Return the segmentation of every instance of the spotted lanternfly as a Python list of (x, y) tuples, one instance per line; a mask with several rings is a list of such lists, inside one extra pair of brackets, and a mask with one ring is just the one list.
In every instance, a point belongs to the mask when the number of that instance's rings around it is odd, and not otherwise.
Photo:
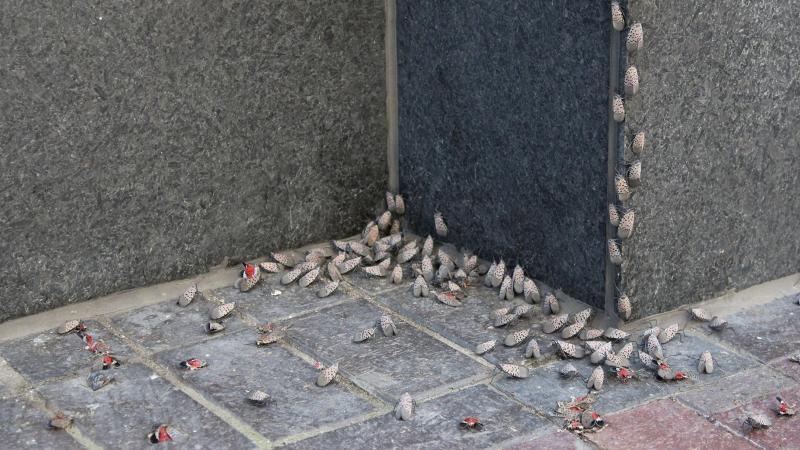
[(509, 276), (505, 276), (501, 284), (498, 296), (499, 299), (513, 300), (514, 294), (512, 282), (512, 278)]
[(789, 357), (789, 360), (796, 363), (800, 363), (800, 352)]
[(460, 422), (459, 427), (460, 429), (468, 431), (474, 431), (479, 432), (483, 430), (484, 426), (477, 417), (467, 417)]
[(635, 213), (633, 209), (628, 209), (623, 215), (621, 219), (617, 230), (617, 234), (620, 239), (626, 239), (630, 237), (632, 233), (634, 224), (635, 217)]
[(494, 327), (500, 327), (505, 326), (515, 321), (518, 317), (516, 314), (510, 313), (495, 317), (494, 322)]
[(403, 264), (409, 261), (414, 258), (419, 250), (415, 245), (411, 247), (407, 247), (399, 251), (396, 258), (398, 264)]
[(658, 336), (658, 340), (662, 345), (672, 340), (679, 331), (679, 327), (677, 323), (676, 323), (667, 327), (661, 331)]
[(369, 247), (356, 241), (348, 243), (349, 250), (359, 256), (365, 256), (369, 255), (371, 251)]
[(634, 96), (638, 92), (639, 86), (639, 77), (637, 68), (634, 66), (629, 66), (625, 73), (624, 80), (625, 95), (628, 97)]
[(625, 344), (617, 353), (617, 355), (624, 358), (629, 359), (633, 353), (634, 347), (633, 343), (628, 342), (630, 343)]
[(434, 244), (432, 237), (428, 235), (425, 240), (422, 247), (421, 252), (422, 256), (430, 256), (433, 254), (433, 250)]
[(385, 232), (391, 227), (392, 216), (390, 211), (384, 211), (377, 220), (378, 230)]
[(83, 331), (86, 329), (82, 322), (78, 320), (68, 320), (58, 327), (57, 332), (59, 334), (66, 334), (75, 331)]
[(356, 257), (351, 259), (346, 260), (337, 266), (341, 274), (345, 274), (350, 272), (361, 264), (362, 257)]
[(542, 356), (539, 346), (535, 338), (531, 338), (526, 346), (525, 353), (525, 357), (528, 358), (540, 359)]
[(255, 390), (250, 393), (247, 397), (247, 401), (251, 404), (255, 406), (262, 407), (266, 405), (270, 399), (270, 396), (264, 392), (259, 390)]
[(571, 318), (571, 322), (576, 323), (580, 322), (585, 323), (589, 321), (593, 314), (592, 308), (586, 308), (574, 314)]
[(391, 283), (395, 284), (399, 284), (402, 282), (403, 278), (403, 269), (400, 265), (396, 265), (393, 269), (391, 273)]
[(617, 195), (619, 200), (624, 202), (630, 199), (631, 193), (626, 179), (623, 174), (617, 174), (615, 177), (615, 191)]
[(363, 239), (363, 242), (369, 247), (373, 246), (380, 236), (380, 230), (377, 224), (373, 224), (368, 230), (367, 233)]
[(441, 212), (436, 211), (434, 214), (434, 223), (436, 234), (441, 237), (446, 237), (448, 233), (448, 227), (444, 220), (443, 216)]
[(256, 341), (256, 346), (266, 346), (274, 343), (278, 341), (283, 338), (284, 334), (285, 333), (278, 331), (274, 332), (264, 333), (259, 335)]
[(708, 312), (701, 308), (691, 308), (689, 311), (690, 317), (695, 320), (700, 321), (706, 322), (712, 320), (712, 316)]
[(612, 25), (614, 30), (619, 31), (623, 29), (625, 24), (624, 20), (624, 16), (621, 8), (619, 2), (615, 1), (611, 1), (611, 11)]
[(666, 381), (671, 381), (675, 379), (675, 374), (673, 370), (669, 366), (669, 365), (664, 362), (659, 362), (657, 365), (656, 375), (659, 380)]
[(620, 355), (616, 354), (612, 352), (607, 352), (605, 359), (605, 364), (611, 367), (619, 368), (622, 367), (630, 367), (630, 361), (626, 358)]
[(477, 345), (475, 349), (475, 353), (479, 355), (481, 355), (495, 348), (497, 341), (495, 340), (489, 340), (491, 341), (484, 342)]
[(605, 375), (604, 371), (602, 366), (596, 366), (591, 375), (587, 381), (587, 388), (592, 389), (599, 391), (601, 390), (604, 383)]
[(433, 264), (429, 256), (424, 256), (421, 261), (420, 266), (421, 273), (425, 280), (425, 281), (429, 282), (433, 280), (434, 276), (434, 271)]
[(656, 369), (657, 365), (653, 357), (643, 351), (639, 350), (638, 355), (640, 361), (646, 368), (651, 369)]
[(543, 310), (545, 314), (558, 314), (560, 311), (560, 305), (558, 300), (556, 296), (552, 292), (548, 292), (545, 296), (543, 303)]
[(391, 259), (384, 259), (384, 260), (377, 264), (377, 266), (381, 268), (384, 272), (389, 270), (389, 267), (391, 267)]
[(769, 428), (772, 424), (769, 418), (765, 415), (761, 413), (751, 413), (747, 415), (745, 420), (745, 424), (749, 429), (749, 431), (756, 430), (760, 430)]
[(341, 273), (333, 260), (327, 263), (326, 268), (327, 274), (331, 281), (339, 281), (343, 280)]
[(584, 328), (579, 334), (579, 339), (586, 341), (596, 339), (602, 336), (604, 330), (600, 329)]
[(408, 392), (406, 392), (401, 395), (397, 404), (394, 411), (394, 414), (397, 419), (406, 421), (410, 420), (413, 416), (415, 407), (415, 402)]
[(427, 283), (422, 275), (418, 275), (413, 284), (413, 295), (416, 297), (427, 297), (429, 293), (429, 289)]
[(622, 262), (622, 255), (619, 246), (615, 240), (609, 238), (608, 243), (608, 248), (609, 260), (612, 264), (616, 265), (620, 265)]
[(94, 391), (98, 390), (112, 382), (115, 378), (114, 376), (106, 372), (98, 371), (94, 371), (90, 373), (87, 379), (87, 383), (90, 388)]
[(386, 271), (382, 268), (384, 267), (379, 266), (375, 265), (377, 266), (372, 266), (364, 267), (363, 270), (365, 274), (371, 277), (376, 277), (381, 278), (386, 276)]
[(338, 289), (340, 281), (338, 280), (334, 280), (324, 284), (318, 290), (316, 295), (320, 298), (324, 298), (329, 296)]
[(529, 317), (533, 310), (533, 306), (528, 304), (521, 304), (514, 307), (513, 312), (513, 313), (519, 317)]
[(577, 322), (564, 327), (561, 332), (562, 339), (569, 339), (573, 337), (579, 333), (581, 329), (585, 328), (585, 322)]
[(645, 144), (645, 132), (637, 132), (634, 136), (631, 149), (634, 154), (640, 155), (643, 153)]
[(306, 262), (313, 262), (319, 265), (323, 263), (327, 258), (325, 250), (321, 248), (316, 248), (308, 251), (305, 257)]
[(584, 349), (577, 346), (568, 342), (557, 340), (552, 341), (557, 345), (559, 355), (563, 358), (569, 358), (580, 359), (584, 357), (585, 355)]
[(472, 255), (468, 257), (467, 258), (465, 254), (464, 263), (462, 269), (468, 274), (474, 270), (478, 267), (478, 260), (476, 255)]
[(395, 200), (395, 196), (390, 192), (387, 191), (385, 194), (386, 205), (387, 209), (391, 212), (394, 212), (396, 208)]
[[(604, 348), (611, 349), (611, 343), (606, 341), (601, 341), (591, 340), (583, 343), (586, 348), (594, 352)], [(602, 331), (601, 334), (602, 336)]]
[(524, 272), (521, 266), (516, 265), (513, 271), (512, 279), (513, 283), (513, 289), (516, 294), (523, 294), (524, 290), (524, 281), (525, 279)]
[(504, 308), (499, 308), (494, 310), (492, 313), (495, 318), (503, 316), (510, 313), (513, 309), (510, 307), (502, 307)]
[(602, 346), (594, 350), (590, 356), (590, 361), (594, 364), (598, 364), (602, 363), (611, 352), (611, 347), (610, 343), (606, 343), (607, 345)]
[(617, 311), (620, 317), (624, 320), (629, 320), (631, 316), (632, 312), (632, 307), (631, 302), (628, 296), (622, 291), (616, 301)]
[(609, 221), (612, 226), (618, 226), (620, 218), (618, 208), (613, 203), (609, 203), (608, 205), (608, 209)]
[(624, 121), (625, 117), (625, 109), (623, 99), (619, 94), (615, 94), (613, 101), (613, 117), (616, 122), (620, 122)]
[(632, 25), (629, 29), (626, 41), (626, 46), (629, 53), (634, 53), (639, 50), (643, 47), (643, 33), (642, 24), (637, 22)]
[(186, 360), (179, 363), (179, 366), (183, 369), (191, 371), (199, 369), (207, 366), (207, 363), (203, 360), (196, 358), (192, 358), (187, 360)]
[(435, 295), (437, 300), (442, 303), (448, 306), (455, 307), (459, 307), (463, 304), (456, 298), (456, 294), (452, 292), (448, 291), (443, 291), (445, 292), (440, 292)]
[(395, 197), (395, 210), (394, 212), (399, 215), (403, 215), (405, 211), (405, 203), (402, 194), (397, 194)]
[(533, 303), (538, 303), (540, 300), (540, 293), (537, 286), (533, 280), (529, 278), (525, 278), (523, 285), (523, 292), (525, 301)]
[(647, 352), (658, 360), (664, 359), (663, 351), (657, 335), (655, 334), (650, 334), (647, 338), (646, 344), (646, 348)]
[(397, 330), (395, 325), (390, 315), (382, 315), (379, 319), (379, 324), (383, 334), (388, 337), (390, 336), (397, 335)]
[(185, 290), (183, 294), (178, 300), (177, 304), (183, 307), (188, 306), (195, 299), (198, 289), (196, 283), (194, 283)]
[(115, 356), (106, 354), (101, 357), (99, 364), (99, 370), (108, 370), (114, 367), (119, 367), (121, 363)]
[(494, 274), (497, 264), (496, 262), (493, 262), (489, 267), (486, 273), (486, 275), (484, 279), (484, 285), (487, 287), (492, 287), (493, 282), (494, 278)]
[(284, 253), (272, 252), (271, 255), (274, 261), (286, 267), (292, 267), (295, 265), (294, 258)]
[(276, 273), (280, 272), (285, 269), (281, 264), (274, 262), (265, 261), (260, 263), (259, 264), (260, 269), (268, 273)]
[(506, 266), (504, 261), (502, 257), (495, 267), (494, 274), (492, 280), (492, 287), (496, 288), (501, 285), (505, 277), (506, 270)]
[(452, 259), (444, 250), (445, 249), (440, 248), (437, 254), (437, 257), (440, 264), (448, 266), (451, 270), (455, 268), (455, 264)]
[(559, 330), (567, 323), (568, 319), (568, 314), (562, 314), (551, 317), (548, 322), (544, 324), (542, 330), (546, 333), (553, 333)]
[(517, 378), (521, 379), (529, 377), (529, 371), (527, 367), (514, 364), (499, 364), (499, 368), (500, 370), (513, 378)]
[(234, 310), (235, 306), (235, 302), (229, 302), (231, 303), (226, 303), (218, 306), (212, 309), (210, 313), (210, 318), (213, 320), (217, 320), (222, 318), (228, 315)]
[(310, 271), (300, 278), (299, 283), (300, 287), (307, 287), (319, 278), (320, 268), (317, 268)]
[(347, 253), (343, 251), (340, 251), (336, 256), (332, 258), (330, 262), (337, 266), (345, 261), (347, 257)]
[(438, 269), (434, 278), (434, 281), (439, 284), (443, 283), (451, 277), (450, 268), (446, 265), (440, 265)]
[(616, 341), (627, 339), (630, 335), (630, 334), (621, 330), (612, 327), (608, 327), (604, 332), (602, 336), (608, 339)]
[(295, 268), (283, 274), (280, 280), (281, 284), (288, 285), (294, 282), (304, 274), (304, 271), (299, 268)]
[(644, 343), (648, 337), (652, 334), (655, 334), (656, 336), (661, 332), (661, 328), (659, 326), (655, 326), (644, 331), (643, 331), (641, 336)]
[(225, 329), (224, 325), (220, 322), (212, 321), (206, 323), (205, 328), (206, 333), (211, 334), (212, 334), (223, 331)]
[(629, 380), (634, 378), (638, 378), (638, 377), (635, 371), (627, 367), (616, 367), (615, 371), (618, 381), (625, 382)]
[(340, 240), (332, 240), (331, 242), (333, 247), (341, 252), (345, 252), (348, 251), (348, 244), (350, 244), (346, 241)]
[(512, 347), (518, 345), (523, 342), (527, 339), (530, 333), (529, 329), (523, 329), (525, 330), (520, 330), (507, 335), (504, 341), (504, 345), (508, 347)]
[(173, 440), (169, 430), (168, 425), (162, 424), (157, 426), (155, 430), (148, 435), (148, 439), (151, 444), (155, 444), (163, 442), (168, 442)]
[(362, 330), (356, 333), (353, 337), (352, 341), (356, 343), (363, 342), (371, 338), (375, 335), (376, 329), (375, 327), (371, 327)]
[(714, 316), (710, 322), (708, 327), (715, 331), (722, 331), (727, 327), (728, 323), (726, 320), (721, 318), (717, 316)]
[(703, 373), (711, 374), (714, 370), (714, 362), (711, 354), (709, 351), (705, 351), (700, 354), (698, 365), (698, 372), (702, 374)]
[(776, 399), (778, 403), (775, 412), (780, 416), (788, 416), (788, 417), (796, 415), (795, 405), (790, 405), (779, 396), (777, 396)]
[(456, 296), (457, 299), (461, 299), (466, 298), (466, 294), (461, 288), (458, 284), (452, 281), (447, 281), (441, 284), (442, 288), (446, 291), (453, 292)]
[(571, 363), (567, 363), (560, 367), (559, 372), (560, 376), (565, 379), (572, 379), (578, 375), (578, 371)]
[(59, 412), (54, 415), (54, 417), (48, 421), (48, 427), (52, 429), (65, 429), (69, 427), (72, 423), (72, 418), (66, 415), (62, 412)]
[(641, 160), (637, 159), (630, 163), (628, 170), (628, 178), (632, 185), (636, 186), (641, 183), (641, 178), (642, 164)]
[(335, 377), (338, 372), (338, 362), (326, 368), (323, 368), (318, 376), (316, 383), (319, 387), (323, 387), (328, 385)]

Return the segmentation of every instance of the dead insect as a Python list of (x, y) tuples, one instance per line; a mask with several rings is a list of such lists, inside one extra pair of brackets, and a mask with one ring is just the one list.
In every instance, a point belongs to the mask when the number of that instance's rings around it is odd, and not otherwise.
[(634, 136), (631, 149), (634, 154), (640, 155), (643, 153), (645, 144), (645, 132), (637, 132)]
[(602, 366), (596, 366), (586, 383), (587, 388), (592, 389), (599, 391), (601, 390), (604, 383), (605, 375), (604, 371)]
[(449, 291), (440, 292), (435, 294), (436, 299), (440, 302), (448, 306), (455, 307), (459, 307), (463, 305), (457, 298), (455, 293)]
[(553, 333), (561, 329), (567, 322), (568, 318), (568, 314), (562, 314), (560, 315), (552, 316), (548, 322), (544, 324), (542, 330), (546, 333)]
[(622, 255), (619, 246), (615, 240), (609, 238), (608, 243), (608, 248), (609, 260), (612, 264), (617, 265), (622, 265)]
[(114, 367), (119, 367), (121, 364), (119, 360), (113, 355), (106, 354), (101, 357), (99, 364), (99, 370), (108, 370)]
[(299, 283), (300, 287), (307, 287), (319, 278), (320, 268), (316, 268), (306, 273), (303, 277), (300, 278)]
[(371, 338), (375, 335), (376, 329), (375, 327), (371, 327), (362, 330), (356, 333), (353, 337), (352, 341), (356, 343), (363, 342)]
[(210, 321), (205, 324), (205, 330), (207, 334), (212, 334), (223, 331), (225, 329), (224, 325), (220, 322), (212, 321)]
[(504, 345), (508, 347), (512, 347), (518, 345), (526, 340), (530, 334), (530, 330), (524, 329), (525, 330), (520, 330), (507, 335), (504, 341)]
[(471, 431), (475, 431), (479, 432), (483, 430), (484, 426), (477, 417), (468, 417), (464, 419), (459, 423), (459, 428), (462, 430)]
[(633, 230), (635, 217), (635, 213), (633, 209), (628, 209), (623, 215), (620, 221), (617, 231), (618, 238), (622, 239), (626, 239), (630, 237)]
[(589, 340), (593, 340), (598, 338), (602, 336), (604, 330), (598, 329), (584, 328), (579, 334), (579, 339), (586, 341)]
[(567, 363), (562, 365), (559, 371), (560, 376), (565, 379), (572, 379), (578, 375), (578, 371), (571, 363)]
[(616, 122), (620, 122), (624, 121), (625, 117), (625, 109), (623, 100), (621, 96), (616, 93), (613, 98), (612, 111), (613, 109), (613, 117)]
[(401, 395), (397, 404), (394, 411), (394, 414), (397, 419), (407, 421), (413, 417), (416, 404), (415, 402), (408, 392), (406, 392)]
[(48, 421), (48, 427), (52, 429), (65, 429), (69, 427), (72, 423), (72, 418), (66, 415), (62, 412), (58, 412)]
[(637, 68), (634, 66), (629, 66), (625, 73), (624, 80), (624, 88), (626, 97), (630, 97), (634, 96), (638, 92), (639, 86), (639, 77)]
[(619, 213), (617, 206), (612, 203), (608, 203), (608, 209), (609, 221), (612, 226), (618, 226), (620, 218)]
[(479, 355), (481, 355), (488, 352), (495, 348), (497, 341), (495, 340), (489, 340), (491, 341), (484, 342), (477, 345), (475, 349), (475, 353)]
[(210, 313), (210, 318), (213, 320), (217, 320), (222, 318), (230, 314), (234, 310), (235, 306), (235, 302), (225, 303), (226, 304), (219, 305), (212, 309)]
[(187, 360), (179, 362), (179, 365), (182, 369), (191, 371), (206, 367), (207, 363), (204, 360), (196, 358), (192, 358)]
[(772, 424), (769, 418), (765, 415), (761, 413), (749, 413), (745, 420), (745, 425), (748, 429), (748, 432), (755, 430), (761, 430), (769, 428)]
[(262, 407), (266, 405), (270, 399), (270, 396), (264, 392), (259, 390), (255, 390), (250, 393), (247, 397), (247, 401), (251, 404), (255, 406)]
[(336, 363), (326, 368), (320, 365), (318, 366), (321, 370), (316, 381), (317, 386), (322, 387), (327, 386), (335, 377), (338, 372), (338, 363)]
[(329, 296), (338, 289), (340, 281), (339, 280), (335, 280), (325, 283), (317, 292), (317, 297), (324, 298)]
[(527, 367), (519, 365), (513, 364), (499, 364), (498, 367), (502, 372), (508, 375), (513, 378), (523, 379), (529, 377), (529, 371)]
[(584, 357), (585, 355), (584, 349), (577, 346), (568, 342), (557, 340), (552, 341), (557, 345), (557, 349), (559, 354), (562, 358), (569, 358), (580, 359)]
[(163, 442), (168, 442), (173, 440), (168, 425), (162, 424), (157, 426), (155, 430), (148, 435), (148, 439), (151, 444), (155, 444)]
[(558, 300), (556, 296), (551, 292), (549, 292), (545, 295), (542, 306), (544, 314), (558, 314), (560, 311), (560, 305)]
[(700, 354), (698, 365), (698, 372), (702, 374), (703, 373), (711, 374), (714, 370), (714, 362), (711, 354), (709, 351), (705, 351)]
[(625, 382), (631, 379), (638, 378), (638, 376), (635, 371), (629, 368), (625, 367), (616, 367), (615, 370), (616, 378), (622, 382)]
[(437, 235), (441, 237), (446, 237), (448, 233), (448, 227), (445, 221), (441, 212), (437, 211), (434, 214), (434, 224), (435, 230)]
[(611, 1), (611, 11), (612, 25), (614, 30), (619, 31), (623, 29), (625, 24), (624, 17), (622, 10), (618, 1)]
[(195, 298), (198, 292), (197, 284), (194, 283), (188, 287), (184, 292), (182, 296), (178, 300), (178, 305), (184, 307), (189, 305)]
[(540, 300), (540, 294), (538, 288), (533, 280), (529, 278), (525, 278), (523, 285), (523, 292), (525, 301), (532, 303), (538, 303)]
[(89, 374), (87, 380), (87, 384), (94, 392), (100, 389), (113, 381), (114, 381), (115, 377), (107, 372), (99, 371), (94, 371)]
[(422, 275), (418, 275), (413, 284), (413, 295), (416, 297), (427, 297), (429, 294), (429, 289), (427, 283)]
[(58, 327), (57, 332), (59, 334), (66, 334), (75, 331), (81, 332), (86, 330), (85, 325), (81, 321), (77, 320), (68, 320)]
[(390, 315), (382, 315), (379, 319), (379, 325), (381, 329), (383, 334), (388, 337), (390, 336), (397, 335), (397, 329)]
[(542, 357), (540, 349), (538, 344), (534, 337), (528, 343), (525, 350), (525, 357), (528, 358), (540, 359)]
[(615, 177), (615, 191), (620, 201), (624, 202), (630, 199), (631, 193), (627, 180), (623, 174), (616, 174)]
[(778, 403), (775, 412), (780, 416), (786, 416), (788, 417), (796, 415), (795, 405), (791, 405), (789, 404), (779, 396), (777, 396), (776, 399)]
[(276, 273), (280, 272), (285, 269), (280, 263), (272, 262), (260, 262), (259, 265), (260, 269), (266, 272), (271, 273)]
[(632, 186), (637, 186), (641, 184), (642, 163), (641, 160), (637, 159), (632, 161), (628, 169), (628, 179)]
[(643, 33), (642, 24), (637, 22), (632, 25), (629, 29), (626, 41), (626, 45), (628, 53), (634, 53), (642, 49), (643, 45)]
[(603, 336), (604, 337), (611, 340), (616, 341), (624, 340), (628, 338), (630, 334), (621, 330), (611, 327), (609, 327), (604, 331)]

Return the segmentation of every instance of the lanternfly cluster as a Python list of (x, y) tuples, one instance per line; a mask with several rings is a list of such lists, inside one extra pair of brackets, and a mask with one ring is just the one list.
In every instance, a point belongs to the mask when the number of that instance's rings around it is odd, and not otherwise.
[[(619, 266), (624, 260), (623, 241), (632, 237), (636, 223), (636, 211), (627, 205), (633, 194), (633, 189), (641, 184), (642, 166), (641, 157), (645, 147), (645, 132), (639, 131), (634, 136), (630, 147), (634, 156), (618, 169), (614, 181), (615, 201), (608, 204), (608, 222), (617, 229), (615, 235), (607, 241), (607, 252), (610, 263)], [(612, 100), (612, 114), (615, 121), (622, 123), (626, 120), (625, 102), (639, 93), (640, 83), (639, 72), (635, 64), (636, 57), (643, 48), (643, 31), (641, 23), (632, 23), (624, 34), (625, 46), (630, 64), (625, 71), (622, 91), (625, 95), (616, 94)], [(618, 291), (616, 303), (617, 314), (624, 320), (630, 320), (632, 313), (632, 303), (630, 297), (623, 291)], [(611, 1), (611, 16), (613, 29), (619, 33), (625, 29), (625, 16), (619, 2)]]

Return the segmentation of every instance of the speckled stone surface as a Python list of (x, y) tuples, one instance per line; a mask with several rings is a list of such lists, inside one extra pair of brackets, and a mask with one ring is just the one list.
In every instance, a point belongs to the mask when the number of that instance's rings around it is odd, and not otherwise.
[[(183, 379), (235, 414), (269, 439), (277, 439), (286, 436), (310, 431), (321, 426), (371, 412), (374, 408), (368, 401), (355, 395), (336, 382), (320, 389), (315, 383), (319, 372), (310, 365), (276, 344), (266, 347), (255, 347), (255, 332), (244, 331), (230, 336), (184, 348), (168, 351), (157, 355), (157, 359), (165, 365), (174, 368)], [(196, 356), (207, 361), (209, 366), (195, 371), (182, 371), (176, 368), (176, 362)], [(263, 408), (251, 405), (246, 400), (247, 395), (254, 390), (260, 390), (271, 396), (270, 402)]]
[(496, 2), (485, 0), (465, 2), (438, 2), (430, 0), (412, 0), (397, 3), (400, 182), (408, 201), (407, 217), (412, 229), (423, 236), (432, 232), (434, 210), (440, 210), (450, 225), (449, 240), (477, 251), (485, 259), (505, 257), (508, 262), (520, 261), (531, 275), (586, 302), (602, 307), (604, 294), (605, 228), (607, 175), (608, 79), (610, 19), (606, 2)]
[(28, 448), (51, 449), (57, 448), (61, 450), (83, 448), (72, 439), (65, 431), (48, 429), (47, 424), (50, 418), (20, 397), (8, 397), (0, 393), (0, 435), (3, 439), (2, 447), (10, 449), (21, 449)]
[[(501, 395), (484, 386), (475, 386), (417, 406), (415, 415), (409, 422), (397, 420), (392, 413), (311, 439), (304, 440), (288, 446), (293, 449), (316, 449), (329, 446), (331, 442), (341, 442), (351, 449), (397, 448), (410, 449), (428, 449), (432, 448), (465, 449), (487, 448), (492, 444), (515, 436), (522, 432), (531, 433), (537, 430), (547, 430), (553, 428), (549, 422), (522, 409), (518, 404), (510, 403)], [(478, 416), (485, 425), (483, 432), (467, 432), (459, 429), (458, 423), (467, 416)]]
[(640, 317), (719, 295), (729, 289), (739, 289), (793, 273), (800, 267), (800, 235), (797, 231), (797, 212), (800, 208), (800, 136), (796, 133), (800, 124), (799, 81), (792, 75), (800, 71), (800, 35), (796, 31), (796, 18), (800, 13), (798, 2), (774, 2), (763, 0), (748, 2), (711, 2), (642, 0), (630, 3), (629, 20), (643, 22), (645, 49), (629, 61), (637, 65), (640, 78), (640, 94), (627, 102), (627, 131), (629, 143), (635, 131), (644, 130), (648, 140), (642, 160), (642, 183), (629, 203), (636, 211), (637, 222), (633, 236), (624, 244), (623, 282), (634, 302), (634, 315)]
[(0, 321), (120, 290), (202, 273), (226, 257), (244, 258), (356, 232), (382, 196), (386, 183), (386, 142), (383, 2), (364, 0), (333, 2), (318, 0), (259, 2), (234, 0), (204, 1), (190, 8), (180, 2), (111, 3), (97, 0), (49, 3), (9, 0), (0, 19), (0, 86), (2, 109), (0, 168), (0, 298), (16, 300), (0, 302)]
[(74, 418), (74, 425), (95, 442), (109, 448), (122, 448), (141, 449), (152, 448), (146, 436), (159, 424), (167, 423), (180, 433), (175, 433), (177, 440), (168, 446), (176, 448), (182, 447), (201, 448), (256, 448), (250, 441), (186, 395), (141, 364), (131, 364), (117, 370), (117, 381), (93, 392), (87, 385), (84, 377), (78, 377), (37, 388), (39, 392), (52, 406), (71, 413)]
[(372, 394), (389, 401), (395, 401), (405, 391), (414, 395), (473, 377), (489, 376), (490, 369), (407, 324), (395, 316), (393, 320), (399, 330), (397, 336), (385, 337), (378, 328), (374, 337), (365, 342), (357, 343), (352, 342), (353, 336), (363, 329), (374, 326), (384, 311), (364, 301), (335, 306), (290, 322), (293, 327), (287, 332), (291, 342), (327, 365), (338, 362), (340, 372), (345, 374), (359, 386)]
[[(77, 334), (58, 335), (54, 329), (5, 342), (0, 348), (0, 354), (12, 367), (26, 378), (29, 382), (36, 383), (55, 377), (65, 377), (75, 375), (87, 376), (91, 367), (98, 361), (99, 356), (86, 349), (86, 345)], [(121, 360), (126, 361), (133, 356), (133, 352), (117, 338), (111, 334), (95, 321), (85, 321), (87, 330), (95, 339), (103, 342), (111, 348), (111, 352)]]

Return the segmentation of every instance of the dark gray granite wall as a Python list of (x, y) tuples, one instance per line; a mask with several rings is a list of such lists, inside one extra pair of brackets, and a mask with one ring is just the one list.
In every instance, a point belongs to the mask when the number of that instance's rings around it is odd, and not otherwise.
[(0, 320), (124, 289), (201, 273), (227, 256), (254, 257), (280, 247), (289, 247), (356, 232), (380, 197), (386, 183), (386, 142), (383, 2), (372, 0), (327, 1), (323, 0), (148, 2), (1, 0), (0, 27)]
[(630, 2), (630, 20), (644, 23), (644, 51), (631, 60), (637, 65), (641, 80), (640, 95), (628, 102), (627, 138), (640, 128), (647, 133), (647, 146), (643, 161), (642, 186), (637, 189), (630, 205), (637, 209), (637, 223), (633, 236), (624, 246), (623, 282), (633, 298), (636, 316), (643, 316), (790, 274), (800, 269), (800, 78), (800, 35), (796, 19), (800, 16), (799, 2), (750, 1), (719, 1), (715, 2), (638, 0)]
[(400, 168), (401, 190), (409, 196), (409, 219), (413, 228), (424, 235), (432, 231), (433, 210), (439, 209), (450, 223), (452, 241), (473, 249), (485, 258), (502, 257), (512, 263), (520, 261), (531, 275), (595, 305), (603, 306), (605, 216), (607, 176), (608, 80), (610, 22), (607, 1), (460, 1), (404, 0), (397, 3)]

